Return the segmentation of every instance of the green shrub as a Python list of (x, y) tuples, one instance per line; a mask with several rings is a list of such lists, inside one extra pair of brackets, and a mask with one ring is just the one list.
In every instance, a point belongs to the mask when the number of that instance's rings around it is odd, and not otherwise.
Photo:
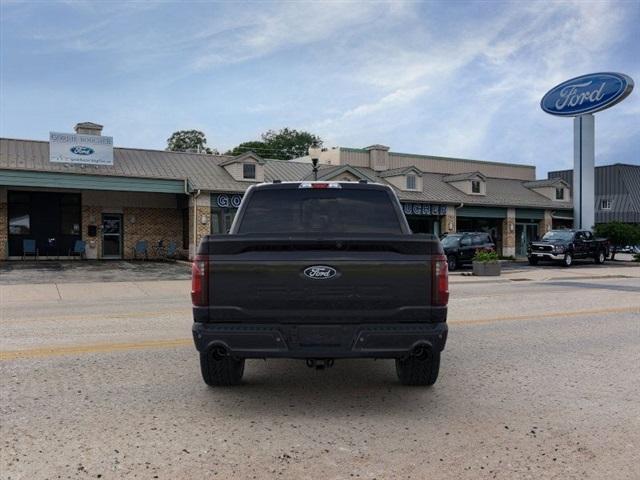
[(478, 262), (491, 262), (498, 261), (499, 257), (497, 253), (495, 252), (490, 252), (477, 250), (473, 258), (473, 261)]
[(600, 237), (604, 237), (609, 240), (611, 248), (611, 260), (613, 260), (619, 247), (627, 245), (636, 245), (640, 240), (640, 226), (633, 224), (628, 224), (620, 222), (610, 222), (608, 223), (596, 225), (594, 229), (596, 236)]

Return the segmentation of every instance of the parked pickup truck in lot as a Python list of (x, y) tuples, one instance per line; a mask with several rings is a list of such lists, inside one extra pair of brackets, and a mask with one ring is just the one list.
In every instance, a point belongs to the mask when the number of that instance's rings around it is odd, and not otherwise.
[(448, 277), (446, 260), (439, 239), (432, 235), (411, 233), (396, 196), (389, 187), (377, 184), (338, 182), (276, 182), (249, 187), (228, 235), (209, 235), (200, 242), (192, 273), (193, 337), (199, 353), (203, 379), (209, 386), (232, 385), (241, 382), (246, 358), (290, 358), (305, 359), (309, 367), (327, 368), (338, 358), (368, 358), (395, 359), (397, 374), (402, 384), (431, 385), (437, 380), (441, 353), (447, 338)]
[(553, 230), (546, 233), (540, 241), (533, 242), (529, 243), (527, 255), (530, 264), (535, 265), (540, 261), (545, 260), (550, 260), (560, 262), (567, 267), (572, 265), (574, 259), (592, 259), (598, 264), (603, 264), (608, 254), (608, 241), (605, 239), (596, 239), (590, 231), (582, 230)]

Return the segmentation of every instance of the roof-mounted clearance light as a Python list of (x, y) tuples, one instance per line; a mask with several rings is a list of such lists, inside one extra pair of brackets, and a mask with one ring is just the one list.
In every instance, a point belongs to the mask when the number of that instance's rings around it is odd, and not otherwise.
[(324, 189), (331, 188), (342, 188), (340, 184), (337, 182), (302, 182), (299, 187), (300, 188)]

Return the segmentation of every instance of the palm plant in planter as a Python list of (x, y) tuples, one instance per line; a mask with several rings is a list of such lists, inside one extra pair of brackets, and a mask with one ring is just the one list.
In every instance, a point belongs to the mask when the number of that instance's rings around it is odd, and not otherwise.
[(478, 276), (499, 276), (501, 273), (501, 267), (498, 256), (496, 252), (482, 251), (476, 251), (476, 252), (473, 258), (473, 275)]

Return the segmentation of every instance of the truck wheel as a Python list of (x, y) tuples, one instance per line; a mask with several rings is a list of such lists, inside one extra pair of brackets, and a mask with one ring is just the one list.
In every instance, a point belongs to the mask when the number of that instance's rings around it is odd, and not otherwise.
[(534, 257), (528, 257), (528, 261), (530, 265), (534, 266), (538, 264), (539, 259)]
[(573, 259), (571, 254), (570, 253), (566, 253), (562, 262), (562, 265), (565, 267), (570, 267), (572, 264)]
[(447, 261), (448, 271), (452, 271), (456, 270), (457, 266), (457, 261), (456, 257), (452, 255), (452, 256), (447, 257)]
[(244, 372), (245, 360), (228, 356), (221, 356), (213, 348), (207, 352), (200, 354), (200, 359), (201, 371), (204, 382), (210, 386), (229, 386), (238, 385), (241, 381)]
[(401, 383), (405, 385), (420, 386), (429, 386), (434, 384), (438, 377), (440, 361), (440, 352), (429, 351), (424, 357), (413, 356), (395, 359), (397, 375)]
[(596, 255), (594, 259), (596, 264), (604, 264), (605, 260), (606, 260), (606, 256), (604, 251), (599, 251)]

